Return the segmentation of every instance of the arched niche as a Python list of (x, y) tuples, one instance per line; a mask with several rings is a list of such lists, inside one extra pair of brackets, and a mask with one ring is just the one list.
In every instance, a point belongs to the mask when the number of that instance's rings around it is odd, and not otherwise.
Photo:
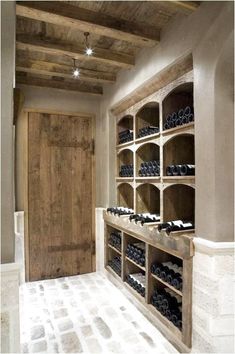
[(163, 220), (164, 222), (181, 219), (183, 220), (194, 221), (195, 217), (195, 189), (189, 186), (181, 184), (176, 184), (168, 187), (163, 190)]
[(131, 185), (127, 183), (123, 183), (117, 186), (117, 201), (119, 206), (121, 206), (134, 209), (134, 194), (133, 189)]
[(148, 126), (152, 126), (159, 127), (159, 103), (155, 102), (148, 102), (142, 107), (140, 109), (137, 113), (136, 116), (136, 138), (138, 135), (138, 133), (140, 129), (145, 127)]
[(192, 107), (193, 109), (193, 84), (194, 83), (190, 82), (188, 83), (184, 83), (180, 85), (174, 89), (167, 95), (163, 101), (162, 107), (163, 111), (163, 127), (167, 117), (171, 113), (176, 112), (176, 114), (179, 110), (188, 106)]
[(166, 175), (166, 167), (171, 164), (175, 165), (182, 164), (195, 164), (195, 152), (194, 135), (190, 134), (182, 134), (174, 137), (166, 142), (163, 147), (163, 175)]
[(136, 176), (140, 175), (139, 174), (140, 166), (142, 162), (152, 161), (154, 160), (159, 161), (160, 159), (160, 149), (158, 145), (153, 143), (147, 143), (142, 145), (141, 145), (136, 152)]
[[(126, 115), (120, 119), (117, 124), (117, 144), (120, 144), (125, 142), (120, 141), (120, 133), (121, 133), (127, 130), (133, 131), (133, 116), (131, 115)], [(131, 140), (132, 139), (128, 140), (131, 141)]]
[(147, 212), (155, 214), (160, 214), (160, 190), (155, 186), (153, 184), (145, 183), (146, 184), (142, 184), (136, 188), (136, 209), (137, 213), (143, 213)]
[(119, 172), (121, 168), (122, 165), (129, 165), (133, 164), (133, 151), (129, 149), (123, 149), (117, 156), (117, 176), (119, 176)]

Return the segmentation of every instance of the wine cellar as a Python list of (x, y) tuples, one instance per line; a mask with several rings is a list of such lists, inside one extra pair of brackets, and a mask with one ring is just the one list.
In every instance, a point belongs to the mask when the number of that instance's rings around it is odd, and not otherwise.
[[(116, 153), (117, 173), (116, 178), (117, 206), (133, 209), (133, 213), (144, 215), (148, 213), (156, 215), (157, 219), (152, 222), (142, 225), (132, 222), (128, 215), (114, 215), (108, 211), (104, 211), (105, 233), (105, 267), (115, 278), (124, 283), (126, 289), (162, 323), (168, 331), (168, 337), (172, 340), (178, 340), (189, 348), (191, 347), (192, 315), (192, 266), (194, 229), (173, 231), (168, 234), (163, 230), (159, 232), (158, 225), (173, 220), (190, 220), (194, 225), (195, 217), (195, 166), (194, 129), (193, 94), (193, 72), (188, 72), (152, 95), (139, 102), (117, 117), (117, 138)], [(182, 276), (172, 282), (171, 275), (161, 275), (157, 265), (169, 265)], [(179, 311), (173, 310), (173, 314), (160, 306), (158, 298), (170, 297), (170, 302), (179, 304)], [(126, 166), (131, 166), (133, 173), (125, 173)], [(139, 255), (136, 259), (131, 256), (133, 253)], [(134, 290), (133, 284), (138, 284)], [(179, 278), (182, 283), (178, 284)]]
[(1, 182), (2, 200), (1, 221), (1, 299), (1, 353), (89, 353), (126, 354), (235, 353), (234, 288), (235, 251), (234, 230), (234, 0), (209, 1), (141, 0), (135, 1), (1, 0), (2, 135)]

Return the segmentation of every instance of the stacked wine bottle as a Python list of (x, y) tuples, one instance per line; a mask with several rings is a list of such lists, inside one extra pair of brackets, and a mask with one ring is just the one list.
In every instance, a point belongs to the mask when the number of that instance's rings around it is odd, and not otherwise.
[(179, 220), (174, 220), (176, 221), (171, 221), (159, 224), (157, 227), (159, 232), (163, 230), (168, 234), (169, 234), (174, 231), (182, 231), (187, 230), (194, 229), (194, 225), (193, 221)]
[(121, 236), (120, 232), (116, 231), (111, 233), (108, 241), (111, 246), (115, 248), (119, 251), (121, 251)]
[(122, 144), (133, 140), (133, 130), (128, 130), (130, 129), (126, 130), (125, 130), (121, 132), (119, 132), (119, 144)]
[(139, 175), (141, 177), (159, 176), (160, 176), (160, 162), (156, 160), (154, 160), (152, 161), (142, 162), (140, 166)]
[(185, 164), (173, 165), (174, 164), (167, 166), (166, 171), (166, 175), (169, 176), (191, 176), (195, 175), (195, 165), (189, 164)]
[(115, 271), (116, 275), (117, 273), (120, 277), (121, 275), (121, 256), (115, 256), (113, 259), (108, 261), (108, 265)]
[(134, 214), (134, 210), (129, 208), (123, 207), (109, 207), (108, 209), (107, 207), (107, 212), (113, 215), (118, 216), (129, 215)]
[(136, 263), (143, 267), (145, 266), (145, 244), (142, 242), (137, 242), (139, 243), (129, 244), (127, 245), (126, 254), (127, 257), (132, 260)]
[(166, 117), (166, 121), (164, 124), (164, 130), (170, 129), (175, 127), (189, 123), (194, 121), (194, 111), (192, 107), (188, 106), (186, 107), (181, 109), (177, 112), (173, 112)]
[(151, 298), (151, 304), (164, 316), (170, 321), (178, 328), (181, 330), (182, 328), (182, 301), (181, 296), (178, 295), (174, 293), (171, 289), (165, 288), (161, 290), (155, 289)]
[(134, 222), (137, 223), (141, 223), (139, 224), (144, 225), (146, 223), (155, 223), (160, 221), (160, 214), (142, 213), (144, 214), (132, 214), (129, 216), (129, 220)]
[(176, 289), (181, 291), (182, 289), (182, 274), (183, 270), (182, 267), (178, 266), (177, 264), (173, 264), (173, 263), (169, 261), (170, 262), (157, 263), (153, 263), (151, 266), (151, 272), (158, 277), (164, 281), (168, 283)]
[(121, 165), (119, 173), (120, 178), (121, 177), (133, 177), (133, 164), (129, 164), (131, 165)]
[(137, 137), (139, 138), (150, 135), (154, 134), (159, 132), (159, 127), (153, 126), (148, 126), (144, 127), (140, 129), (139, 129)]
[(134, 274), (130, 274), (126, 276), (126, 282), (135, 290), (143, 297), (145, 297), (145, 292), (146, 282), (145, 275), (144, 275), (141, 273), (136, 273)]

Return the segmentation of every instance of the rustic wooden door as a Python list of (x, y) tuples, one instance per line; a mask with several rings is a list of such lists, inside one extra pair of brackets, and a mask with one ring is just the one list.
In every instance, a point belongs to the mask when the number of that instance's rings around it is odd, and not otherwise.
[(94, 271), (94, 259), (95, 255), (94, 238), (94, 212), (93, 167), (94, 163), (93, 130), (93, 119), (90, 117), (43, 113), (29, 112), (28, 119), (28, 251), (28, 277), (30, 281), (86, 273)]

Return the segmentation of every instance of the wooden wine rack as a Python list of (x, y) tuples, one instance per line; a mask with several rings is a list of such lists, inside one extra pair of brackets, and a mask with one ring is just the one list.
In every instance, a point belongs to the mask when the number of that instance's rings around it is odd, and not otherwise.
[[(137, 213), (149, 212), (154, 213), (160, 213), (160, 222), (179, 219), (194, 220), (195, 206), (195, 176), (166, 176), (166, 167), (170, 164), (195, 164), (194, 147), (194, 122), (163, 131), (164, 124), (168, 114), (188, 106), (193, 106), (193, 72), (191, 71), (173, 81), (150, 96), (140, 101), (115, 118), (117, 125), (116, 144), (117, 160), (116, 177), (117, 205), (132, 208)], [(105, 230), (105, 266), (108, 272), (120, 281), (124, 282), (125, 286), (167, 329), (170, 334), (167, 338), (175, 342), (182, 342), (187, 348), (191, 348), (192, 310), (192, 258), (194, 254), (192, 241), (195, 231), (173, 232), (168, 236), (163, 232), (159, 233), (155, 224), (141, 226), (129, 221), (128, 217), (117, 217), (104, 212)], [(178, 329), (150, 304), (150, 299), (155, 286), (161, 288), (166, 286), (182, 297), (182, 332)], [(161, 262), (170, 260), (178, 262), (183, 268), (183, 289), (181, 293), (162, 280), (151, 274), (150, 268), (153, 261)], [(120, 230), (122, 239), (122, 248), (120, 254), (122, 258), (122, 267), (121, 278), (108, 266), (108, 262), (117, 252), (108, 245), (108, 238), (112, 230)], [(146, 246), (146, 265), (144, 269), (131, 261), (125, 256), (126, 246), (131, 238), (144, 242)], [(146, 273), (146, 295), (144, 299), (125, 282), (126, 275), (139, 270)], [(138, 172), (142, 161), (160, 160), (160, 176), (148, 177), (139, 177)], [(118, 132), (133, 128), (134, 136), (132, 141), (122, 144), (118, 144)], [(147, 125), (159, 126), (159, 132), (142, 138), (137, 137), (139, 129)], [(134, 177), (119, 177), (119, 171), (121, 164), (134, 164)]]

